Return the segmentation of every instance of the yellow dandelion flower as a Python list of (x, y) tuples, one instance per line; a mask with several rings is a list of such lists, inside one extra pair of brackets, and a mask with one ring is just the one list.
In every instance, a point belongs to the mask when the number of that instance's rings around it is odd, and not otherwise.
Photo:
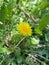
[(32, 32), (31, 25), (30, 27), (29, 23), (23, 22), (19, 24), (17, 29), (21, 35), (27, 36), (31, 36)]

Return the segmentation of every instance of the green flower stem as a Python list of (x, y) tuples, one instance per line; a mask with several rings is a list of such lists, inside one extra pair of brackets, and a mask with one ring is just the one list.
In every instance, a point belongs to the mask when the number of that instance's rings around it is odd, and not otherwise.
[(15, 47), (15, 48), (19, 46), (20, 44), (26, 37), (23, 37), (18, 43)]

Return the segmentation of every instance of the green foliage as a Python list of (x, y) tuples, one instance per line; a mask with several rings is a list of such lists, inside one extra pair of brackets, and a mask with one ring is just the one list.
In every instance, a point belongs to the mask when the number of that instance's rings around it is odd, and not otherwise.
[(43, 34), (41, 32), (47, 25), (48, 23), (49, 25), (49, 16), (43, 16), (41, 20), (40, 19), (39, 24), (36, 28), (35, 27), (36, 33), (41, 34)]
[[(49, 0), (0, 0), (0, 65), (49, 65)], [(20, 23), (22, 22), (27, 22), (31, 25), (32, 29), (32, 36), (24, 36), (20, 35), (18, 31), (17, 32), (17, 27), (19, 23)], [(30, 53), (31, 57), (29, 55)]]

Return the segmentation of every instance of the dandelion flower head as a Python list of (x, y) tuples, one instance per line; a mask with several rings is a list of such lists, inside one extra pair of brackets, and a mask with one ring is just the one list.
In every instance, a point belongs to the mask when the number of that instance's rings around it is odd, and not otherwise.
[(17, 29), (21, 35), (27, 36), (31, 36), (32, 32), (32, 30), (30, 24), (26, 22), (23, 22), (19, 24), (17, 28)]

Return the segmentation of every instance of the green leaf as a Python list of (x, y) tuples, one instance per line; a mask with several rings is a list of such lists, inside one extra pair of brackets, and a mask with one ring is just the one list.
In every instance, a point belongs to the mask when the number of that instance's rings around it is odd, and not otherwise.
[(0, 53), (8, 53), (9, 51), (10, 50), (6, 47), (2, 48), (4, 47), (0, 47)]
[(19, 64), (21, 64), (23, 60), (23, 56), (22, 58), (21, 56), (17, 58), (18, 65)]
[(0, 20), (0, 24), (2, 25), (3, 24)]
[(39, 39), (33, 38), (31, 38), (31, 43), (34, 45), (38, 45), (39, 43)]
[(0, 8), (2, 6), (3, 2), (3, 0), (0, 0)]
[(46, 35), (45, 33), (45, 39), (48, 43), (49, 41), (49, 30)]
[(40, 19), (39, 24), (40, 25), (36, 26), (35, 30), (37, 34), (41, 34), (42, 30), (47, 26), (48, 23), (49, 25), (49, 16), (43, 16), (41, 20)]
[(16, 48), (14, 51), (14, 54), (16, 58), (19, 57), (20, 57), (21, 53), (21, 52), (20, 48)]
[(42, 65), (46, 65), (46, 63), (44, 62), (42, 62)]
[(43, 8), (49, 7), (49, 2), (47, 0), (43, 0), (39, 6), (40, 9), (45, 9)]
[(9, 4), (5, 3), (3, 3), (2, 7), (1, 5), (0, 14), (0, 21), (2, 21), (2, 22), (10, 20), (12, 16), (12, 9), (8, 7), (11, 7), (7, 5)]

